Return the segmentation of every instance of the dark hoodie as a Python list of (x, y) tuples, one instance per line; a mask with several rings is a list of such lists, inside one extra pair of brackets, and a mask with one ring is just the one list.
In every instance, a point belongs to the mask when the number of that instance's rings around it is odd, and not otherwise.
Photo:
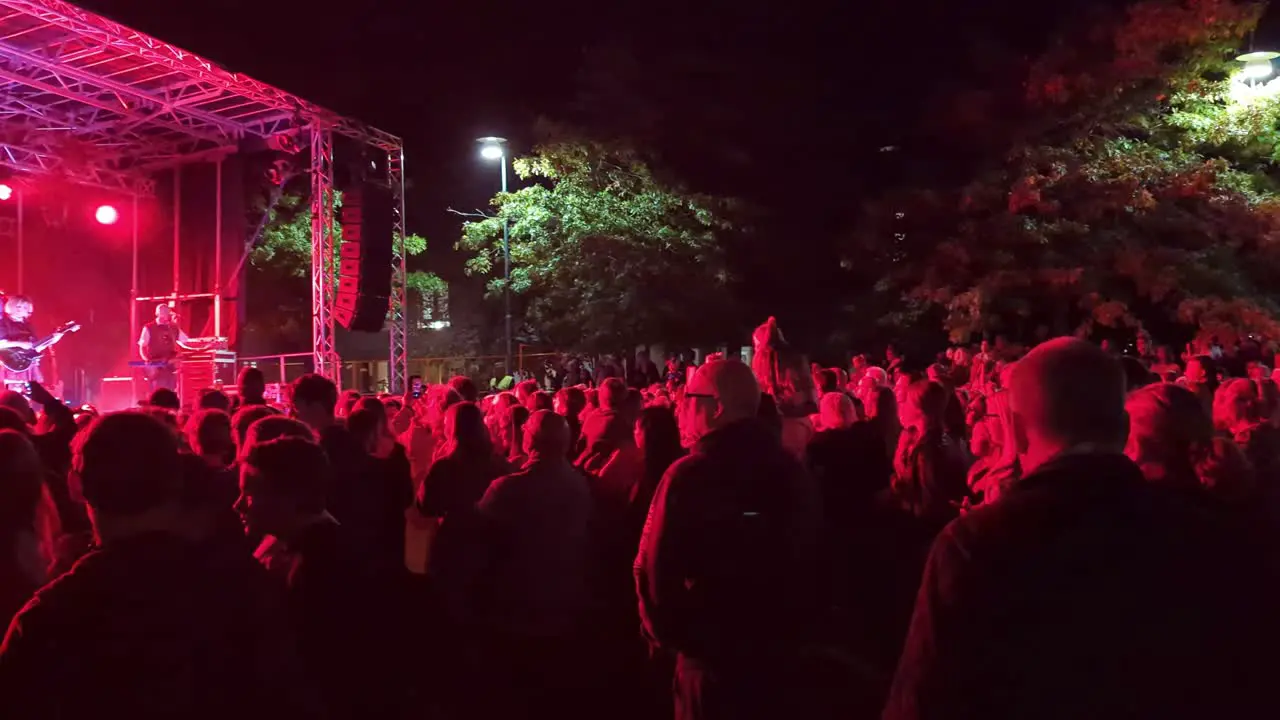
[(1231, 515), (1210, 510), (1178, 490), (1147, 482), (1134, 462), (1118, 454), (1068, 453), (1039, 467), (1010, 488), (998, 502), (978, 508), (949, 524), (934, 542), (920, 588), (908, 636), (883, 718), (895, 720), (918, 718), (1150, 718), (1267, 717), (1275, 715), (1273, 654), (1277, 643), (1276, 578), (1261, 547), (1254, 546)]
[(80, 718), (112, 713), (131, 718), (317, 718), (318, 707), (310, 693), (285, 615), (282, 596), (272, 591), (268, 576), (247, 556), (195, 545), (168, 535), (156, 533), (114, 542), (83, 557), (70, 571), (40, 591), (13, 620), (0, 652), (0, 702), (9, 718)]
[(777, 436), (755, 419), (733, 423), (703, 437), (688, 456), (675, 462), (666, 473), (654, 498), (635, 564), (635, 578), (644, 630), (653, 643), (684, 656), (715, 665), (758, 663), (767, 656), (779, 657), (800, 644), (816, 607), (817, 551), (821, 521), (819, 489), (800, 463), (783, 449)]

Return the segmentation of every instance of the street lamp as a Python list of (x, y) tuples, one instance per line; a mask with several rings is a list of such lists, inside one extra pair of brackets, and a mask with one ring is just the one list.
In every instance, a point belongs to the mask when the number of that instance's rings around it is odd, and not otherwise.
[(1272, 76), (1274, 69), (1272, 62), (1275, 58), (1280, 57), (1280, 53), (1265, 51), (1257, 51), (1238, 56), (1237, 60), (1244, 63), (1243, 74), (1249, 81), (1256, 82), (1264, 80)]
[[(503, 220), (504, 295), (505, 319), (505, 369), (508, 374), (514, 375), (512, 364), (512, 320), (510, 290), (510, 265), (509, 223), (504, 213)], [(501, 192), (505, 194), (508, 190), (507, 184), (506, 155), (507, 139), (489, 136), (476, 139), (481, 146), (480, 153), (482, 158), (491, 161), (498, 161), (500, 166), (501, 182)]]

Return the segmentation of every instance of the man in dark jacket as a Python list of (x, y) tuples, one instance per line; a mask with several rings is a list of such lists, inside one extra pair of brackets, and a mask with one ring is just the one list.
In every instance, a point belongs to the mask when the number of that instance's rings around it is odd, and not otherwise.
[[(362, 445), (337, 416), (339, 393), (337, 386), (329, 379), (317, 374), (306, 374), (293, 382), (291, 394), (293, 407), (297, 418), (314, 431), (331, 469), (327, 476), (328, 487), (324, 510), (330, 513), (345, 526), (344, 534), (352, 542), (365, 544), (367, 552), (374, 553), (370, 539), (376, 531), (373, 523), (378, 511), (375, 493), (370, 492), (367, 475), (371, 465), (369, 455)], [(377, 555), (381, 565), (385, 565), (385, 553)]]
[(657, 366), (652, 360), (648, 351), (637, 352), (635, 363), (628, 374), (628, 380), (629, 386), (636, 389), (643, 390), (661, 381), (661, 374)]
[(144, 413), (130, 412), (100, 417), (78, 439), (72, 464), (90, 511), (100, 546), (42, 591), (14, 618), (0, 651), (0, 703), (4, 716), (23, 719), (90, 717), (109, 711), (130, 718), (309, 718), (317, 716), (278, 596), (270, 591), (268, 580), (247, 555), (217, 551), (190, 538), (181, 507), (182, 480), (177, 441), (166, 425)]
[(635, 565), (636, 582), (644, 630), (654, 644), (677, 655), (675, 698), (677, 720), (700, 718), (775, 718), (788, 716), (786, 668), (792, 664), (814, 613), (818, 535), (821, 522), (818, 489), (801, 465), (781, 447), (779, 438), (756, 420), (761, 394), (750, 367), (735, 361), (713, 361), (700, 368), (689, 382), (679, 414), (682, 436), (691, 453), (668, 469), (656, 493)]
[(582, 661), (579, 645), (583, 614), (588, 605), (587, 560), (592, 505), (587, 480), (565, 460), (570, 435), (566, 421), (549, 410), (534, 412), (527, 423), (523, 447), (530, 460), (521, 471), (495, 479), (476, 505), (475, 533), (467, 555), (454, 565), (455, 575), (442, 580), (466, 593), (449, 599), (452, 615), (470, 624), (472, 633), (468, 640), (477, 656), (477, 682), (493, 691), (470, 699), (471, 710), (478, 717), (574, 717), (582, 692), (575, 686), (582, 671), (573, 664)]
[(628, 388), (622, 380), (617, 378), (608, 378), (599, 386), (598, 393), (599, 411), (589, 415), (583, 423), (579, 438), (579, 445), (576, 450), (579, 464), (585, 462), (592, 456), (608, 456), (621, 445), (633, 439), (633, 418), (624, 417), (623, 411), (628, 395)]
[(276, 544), (261, 560), (285, 588), (291, 619), (312, 681), (321, 689), (332, 718), (392, 717), (402, 699), (394, 665), (397, 608), (384, 587), (374, 580), (370, 560), (360, 545), (352, 540), (347, 529), (326, 511), (326, 492), (332, 471), (323, 450), (310, 440), (295, 437), (271, 440), (251, 447), (241, 466), (241, 495), (236, 504), (248, 531), (271, 538)]
[(1121, 453), (1127, 434), (1124, 373), (1118, 362), (1090, 344), (1066, 338), (1042, 344), (1016, 365), (1010, 388), (1023, 478), (998, 501), (954, 520), (934, 542), (884, 719), (928, 718), (1098, 718), (1275, 717), (1275, 698), (1259, 704), (1260, 690), (1273, 681), (1275, 638), (1274, 587), (1261, 559), (1231, 528), (1227, 519), (1163, 488), (1145, 483), (1139, 468)]
[[(605, 529), (620, 529), (634, 490), (643, 472), (643, 459), (635, 443), (634, 426), (636, 418), (626, 410), (629, 391), (622, 379), (609, 378), (600, 386), (598, 395), (600, 410), (590, 415), (582, 425), (577, 458), (574, 464), (590, 478), (590, 486), (597, 509), (597, 522)], [(634, 557), (635, 548), (631, 547), (621, 568)]]

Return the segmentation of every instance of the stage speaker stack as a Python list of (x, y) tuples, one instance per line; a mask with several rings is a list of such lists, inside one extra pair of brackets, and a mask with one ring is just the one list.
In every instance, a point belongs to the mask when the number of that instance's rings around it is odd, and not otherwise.
[(343, 193), (340, 214), (343, 241), (338, 256), (338, 288), (335, 300), (335, 321), (348, 330), (364, 332), (379, 332), (383, 329), (390, 305), (393, 244), (393, 196), (388, 187), (370, 183), (361, 183)]
[(139, 398), (134, 396), (134, 381), (132, 377), (121, 376), (119, 377), (106, 377), (102, 379), (99, 394), (90, 400), (99, 411), (104, 413), (130, 409), (138, 406)]
[(236, 386), (236, 355), (234, 351), (212, 350), (183, 354), (178, 373), (180, 397), (183, 407), (196, 407), (200, 392), (207, 388), (221, 388), (225, 386)]

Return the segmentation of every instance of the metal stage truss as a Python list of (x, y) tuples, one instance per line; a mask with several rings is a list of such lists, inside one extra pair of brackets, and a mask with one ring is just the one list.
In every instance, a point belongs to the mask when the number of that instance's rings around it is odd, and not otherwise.
[[(387, 180), (395, 198), (392, 301), (390, 308), (389, 378), (392, 392), (403, 392), (406, 370), (403, 143), (398, 137), (341, 116), (265, 83), (225, 70), (209, 60), (59, 0), (0, 0), (0, 164), (18, 172), (60, 177), (75, 183), (130, 194), (136, 210), (137, 198), (155, 195), (154, 172), (193, 162), (219, 163), (245, 140), (290, 136), (297, 146), (311, 150), (312, 266), (312, 333), (315, 370), (340, 383), (340, 363), (334, 340), (334, 231), (333, 137), (347, 137), (386, 155)], [(130, 344), (139, 334), (136, 211), (133, 238), (134, 268)], [(213, 292), (216, 333), (221, 334), (221, 297), (225, 280), (218, 274)], [(210, 297), (210, 293), (178, 297), (176, 276), (173, 301), (194, 297)]]

